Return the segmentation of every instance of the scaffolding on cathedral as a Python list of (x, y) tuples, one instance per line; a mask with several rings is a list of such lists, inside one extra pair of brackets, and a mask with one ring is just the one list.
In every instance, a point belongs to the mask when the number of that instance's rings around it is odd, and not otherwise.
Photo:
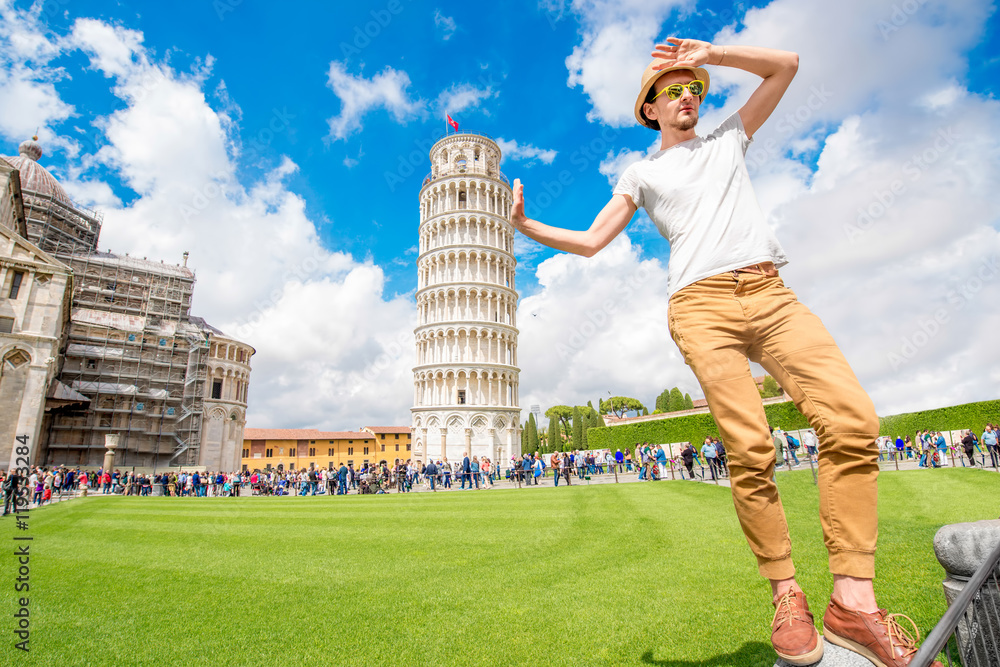
[(49, 464), (100, 465), (105, 455), (105, 435), (112, 432), (121, 435), (115, 465), (144, 467), (198, 465), (212, 329), (189, 314), (195, 277), (185, 261), (183, 266), (96, 251), (103, 217), (72, 202), (58, 181), (37, 162), (43, 151), (34, 138), (19, 145), (19, 156), (5, 158), (19, 173), (28, 240), (71, 267), (74, 276), (71, 313), (57, 380), (75, 392), (76, 400), (52, 404), (40, 460)]
[(99, 235), (103, 220), (101, 214), (72, 203), (57, 195), (25, 191), (24, 207), (29, 239), (33, 240), (41, 250), (57, 256), (75, 253), (96, 251)]
[(61, 382), (92, 399), (88, 409), (68, 408), (53, 415), (48, 442), (48, 460), (86, 465), (95, 463), (97, 454), (103, 455), (104, 433), (122, 433), (118, 454), (121, 465), (152, 466), (197, 464), (201, 432), (209, 344), (207, 331), (189, 321), (188, 315), (195, 278), (188, 268), (102, 253), (64, 256), (76, 275), (72, 312)]

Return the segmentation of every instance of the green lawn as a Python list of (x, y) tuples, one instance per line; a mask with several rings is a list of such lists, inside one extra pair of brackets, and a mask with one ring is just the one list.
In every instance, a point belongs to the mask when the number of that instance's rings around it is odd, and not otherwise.
[[(31, 662), (35, 664), (380, 665), (624, 665), (771, 667), (775, 659), (769, 645), (770, 596), (739, 529), (727, 488), (695, 483), (663, 482), (476, 492), (340, 497), (208, 499), (91, 497), (31, 512)], [(880, 479), (880, 537), (876, 588), (883, 606), (910, 614), (924, 635), (944, 610), (941, 570), (931, 551), (933, 534), (942, 524), (998, 517), (1000, 509), (1000, 474), (959, 469), (884, 473)], [(817, 514), (817, 492), (808, 471), (778, 474), (789, 519), (800, 580), (820, 618), (831, 588)], [(13, 648), (14, 548), (6, 547), (0, 572), (3, 626), (0, 664), (21, 664), (28, 657)], [(9, 517), (0, 526), (8, 546), (16, 532)]]

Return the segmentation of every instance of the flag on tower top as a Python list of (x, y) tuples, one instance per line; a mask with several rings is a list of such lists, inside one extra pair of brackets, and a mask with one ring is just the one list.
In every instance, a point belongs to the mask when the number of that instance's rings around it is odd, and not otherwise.
[(450, 116), (451, 115), (446, 114), (446, 118), (449, 125), (456, 131), (457, 131), (459, 127), (457, 122), (453, 120)]

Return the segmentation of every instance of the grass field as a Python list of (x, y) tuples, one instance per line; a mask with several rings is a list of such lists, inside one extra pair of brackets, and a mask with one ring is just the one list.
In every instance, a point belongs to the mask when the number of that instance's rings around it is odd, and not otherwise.
[[(30, 512), (31, 664), (386, 665), (623, 665), (772, 667), (775, 657), (769, 645), (770, 597), (737, 524), (727, 487), (664, 481), (657, 483), (375, 496), (213, 499), (90, 497)], [(880, 477), (880, 535), (876, 589), (883, 605), (911, 616), (925, 635), (944, 611), (941, 570), (931, 551), (933, 534), (943, 524), (997, 517), (1000, 512), (1000, 475), (959, 469), (886, 473)], [(832, 585), (817, 516), (817, 492), (808, 470), (779, 475), (801, 582), (820, 618)], [(7, 544), (0, 569), (3, 626), (0, 664), (27, 664), (28, 657), (13, 648), (14, 525), (8, 517), (0, 526)]]

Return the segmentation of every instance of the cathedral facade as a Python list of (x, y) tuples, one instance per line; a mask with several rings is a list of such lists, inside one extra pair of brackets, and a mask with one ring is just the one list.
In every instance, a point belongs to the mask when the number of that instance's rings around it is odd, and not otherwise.
[[(0, 159), (0, 181), (8, 165), (8, 190), (0, 209), (11, 222), (5, 225), (0, 244), (0, 264), (5, 298), (0, 303), (0, 349), (0, 358), (5, 359), (0, 385), (5, 407), (16, 392), (23, 406), (15, 416), (13, 408), (0, 412), (0, 437), (9, 432), (32, 439), (32, 464), (98, 466), (104, 462), (106, 435), (118, 435), (114, 466), (143, 468), (182, 467), (232, 471), (239, 470), (253, 348), (230, 337), (189, 312), (196, 278), (185, 256), (181, 265), (97, 251), (102, 217), (73, 203), (58, 181), (38, 162), (43, 150), (35, 139), (20, 144), (19, 155)], [(46, 349), (28, 349), (27, 340), (47, 341)], [(21, 341), (15, 350), (3, 336)]]

